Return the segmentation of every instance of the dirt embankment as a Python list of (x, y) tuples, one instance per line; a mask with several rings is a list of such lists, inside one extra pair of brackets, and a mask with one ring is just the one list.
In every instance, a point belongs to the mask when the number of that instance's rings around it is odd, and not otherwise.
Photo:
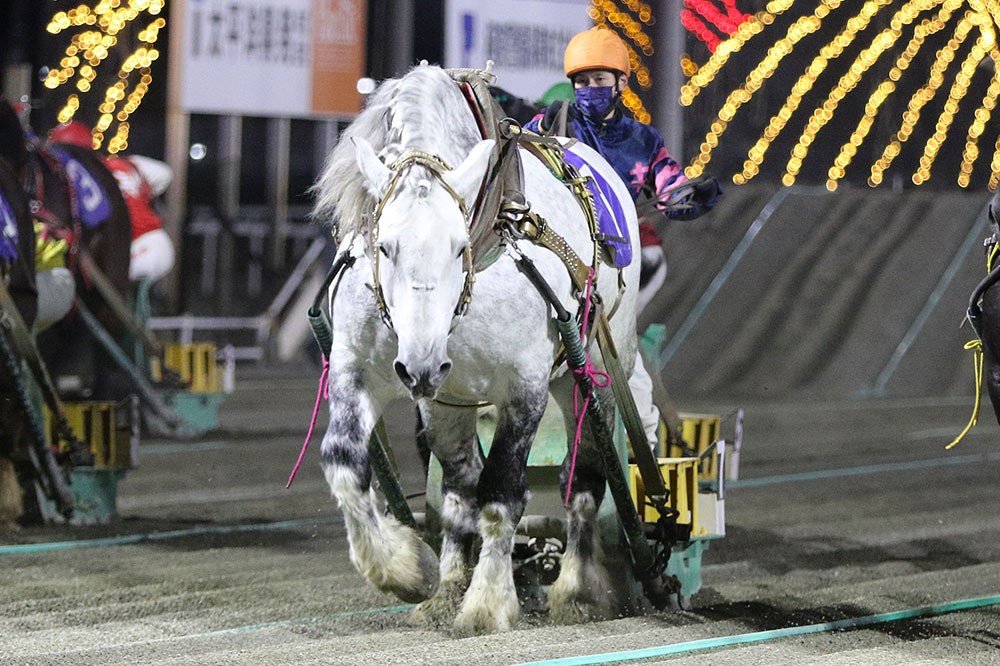
[(759, 186), (729, 187), (716, 209), (698, 221), (668, 223), (664, 234), (669, 266), (668, 283), (640, 318), (640, 329), (658, 321), (666, 326), (666, 343), (661, 356), (665, 384), (679, 399), (736, 396), (827, 398), (940, 396), (973, 393), (971, 354), (962, 347), (974, 334), (968, 325), (960, 328), (970, 292), (986, 271), (981, 239), (988, 233), (984, 209), (989, 197), (987, 193), (893, 192), (859, 190), (831, 193), (818, 189)]

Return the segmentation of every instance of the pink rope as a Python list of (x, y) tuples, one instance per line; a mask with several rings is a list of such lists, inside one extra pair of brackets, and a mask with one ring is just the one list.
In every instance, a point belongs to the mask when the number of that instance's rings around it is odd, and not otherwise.
[[(583, 399), (582, 409), (579, 403), (579, 383), (585, 377), (589, 378), (592, 385), (603, 388), (610, 385), (611, 379), (607, 373), (598, 370), (593, 366), (589, 354), (585, 354), (584, 367), (572, 370), (577, 379), (574, 389), (574, 417), (576, 421), (576, 428), (571, 459), (571, 463), (564, 504), (567, 509), (569, 506), (580, 440), (582, 435), (583, 421), (592, 394), (589, 388)], [(581, 341), (586, 348), (585, 333), (588, 329), (591, 300), (591, 291), (594, 272), (591, 268), (587, 281), (585, 293), (585, 305), (583, 319), (581, 327)]]
[(323, 369), (320, 377), (317, 395), (308, 431), (301, 448), (300, 453), (286, 484), (286, 489), (290, 487), (302, 463), (312, 436), (315, 426), (320, 406), (322, 400), (329, 398), (329, 374), (330, 364), (328, 359), (323, 358)]

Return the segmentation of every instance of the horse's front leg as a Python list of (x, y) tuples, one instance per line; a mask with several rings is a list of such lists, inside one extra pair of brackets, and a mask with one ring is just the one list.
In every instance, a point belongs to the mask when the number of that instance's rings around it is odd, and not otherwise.
[[(581, 429), (581, 440), (574, 459), (573, 447), (576, 425), (572, 402), (572, 377), (561, 377), (553, 387), (553, 395), (560, 404), (569, 441), (570, 453), (564, 461), (560, 476), (560, 491), (563, 498), (569, 497), (567, 504), (567, 540), (559, 575), (549, 592), (548, 606), (551, 619), (557, 623), (568, 624), (613, 617), (618, 607), (617, 596), (606, 569), (602, 544), (597, 522), (597, 511), (605, 494), (606, 482), (602, 460), (595, 444), (590, 426), (586, 422)], [(605, 400), (604, 404), (610, 406), (611, 401)], [(606, 393), (601, 397), (611, 397)], [(610, 408), (607, 415), (610, 421)]]
[(453, 622), (470, 581), (474, 559), (473, 549), (478, 535), (477, 526), (478, 509), (476, 495), (477, 484), (483, 467), (483, 458), (476, 434), (477, 409), (473, 408), (455, 408), (428, 401), (420, 401), (418, 408), (423, 429), (420, 435), (442, 467), (441, 507), (442, 541), (440, 556), (440, 584), (437, 594), (417, 607), (413, 617), (420, 622), (434, 626), (440, 626)]
[(321, 458), (326, 479), (342, 510), (348, 534), (351, 559), (357, 569), (379, 590), (390, 592), (405, 602), (420, 602), (433, 595), (438, 585), (437, 557), (415, 530), (401, 524), (378, 509), (371, 485), (371, 471), (368, 450), (368, 441), (381, 409), (363, 385), (359, 371), (341, 371), (330, 375), (330, 421), (322, 443)]
[(547, 404), (547, 384), (541, 383), (519, 386), (510, 394), (506, 403), (499, 406), (496, 432), (478, 484), (477, 498), (480, 509), (478, 527), (482, 542), (478, 562), (454, 625), (455, 632), (463, 636), (509, 630), (517, 621), (519, 609), (513, 577), (512, 556), (515, 529), (523, 513), (528, 497), (526, 469), (529, 449)]

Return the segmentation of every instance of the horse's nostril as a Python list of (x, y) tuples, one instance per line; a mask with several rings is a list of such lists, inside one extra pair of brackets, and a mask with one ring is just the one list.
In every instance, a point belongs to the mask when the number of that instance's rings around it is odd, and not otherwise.
[(449, 373), (452, 366), (452, 363), (449, 361), (445, 361), (447, 362), (442, 363), (439, 369), (439, 376), (442, 378), (446, 377)]
[(393, 366), (396, 373), (406, 388), (413, 388), (415, 381), (411, 376), (402, 362), (396, 361)]

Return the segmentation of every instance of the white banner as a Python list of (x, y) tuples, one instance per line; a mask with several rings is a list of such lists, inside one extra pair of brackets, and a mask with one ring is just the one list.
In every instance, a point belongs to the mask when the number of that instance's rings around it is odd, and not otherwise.
[(184, 111), (241, 115), (306, 116), (318, 114), (348, 114), (356, 112), (361, 104), (355, 83), (363, 75), (365, 47), (365, 3), (361, 0), (184, 0), (181, 75), (180, 102)]
[(539, 99), (551, 86), (567, 80), (563, 72), (563, 52), (572, 35), (594, 26), (587, 13), (590, 0), (507, 0), (503, 2), (489, 2), (482, 0), (447, 0), (445, 16), (445, 66), (483, 68), (488, 60), (493, 60), (498, 86), (517, 96), (533, 101)]

